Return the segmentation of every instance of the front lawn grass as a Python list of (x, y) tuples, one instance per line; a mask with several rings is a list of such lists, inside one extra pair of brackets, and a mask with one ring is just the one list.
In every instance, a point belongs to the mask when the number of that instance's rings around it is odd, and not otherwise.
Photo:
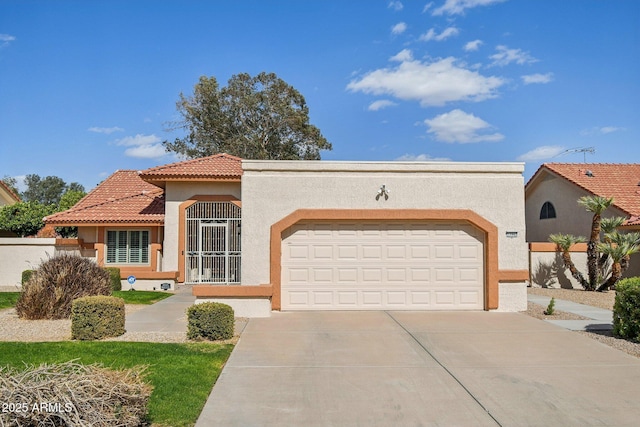
[(153, 304), (160, 301), (173, 295), (173, 294), (168, 292), (150, 291), (144, 291), (129, 290), (125, 291), (114, 291), (112, 296), (123, 298), (126, 304), (143, 304), (148, 305)]
[[(114, 291), (112, 296), (123, 298), (126, 304), (138, 304), (149, 305), (160, 301), (173, 295), (172, 293), (155, 291)], [(20, 295), (20, 292), (0, 292), (0, 309), (14, 307)]]
[(138, 365), (148, 365), (147, 380), (153, 387), (149, 405), (149, 417), (154, 426), (169, 426), (173, 427), (194, 426), (210, 392), (233, 348), (231, 344), (199, 343), (173, 344), (124, 342), (64, 342), (25, 343), (19, 342), (0, 342), (0, 366), (10, 366), (22, 368), (27, 364), (38, 365), (42, 363), (58, 363), (76, 359), (83, 364), (101, 363), (106, 367), (115, 369), (132, 367)]
[(0, 292), (0, 309), (9, 308), (14, 307), (20, 295), (20, 292)]

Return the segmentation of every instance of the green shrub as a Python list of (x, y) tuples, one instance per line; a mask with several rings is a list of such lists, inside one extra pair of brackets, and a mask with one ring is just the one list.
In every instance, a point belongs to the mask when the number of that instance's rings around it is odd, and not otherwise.
[(554, 297), (552, 297), (548, 305), (546, 310), (544, 312), (545, 315), (553, 315), (555, 311), (555, 301)]
[(25, 270), (22, 272), (21, 279), (21, 284), (23, 285), (32, 277), (34, 270)]
[(73, 301), (71, 313), (71, 320), (72, 338), (80, 340), (93, 340), (119, 336), (125, 333), (125, 311), (124, 300), (121, 298), (106, 296), (89, 296), (77, 299)]
[(187, 311), (188, 325), (187, 339), (225, 340), (233, 337), (234, 329), (234, 312), (232, 308), (226, 304), (210, 302), (192, 305)]
[(616, 296), (613, 311), (613, 332), (615, 336), (635, 341), (640, 341), (640, 277), (625, 278), (616, 284)]
[(31, 278), (22, 287), (22, 292), (15, 306), (16, 312), (20, 318), (32, 320), (41, 319), (64, 319), (70, 317), (72, 301), (83, 296), (98, 295), (111, 295), (111, 285), (109, 279), (109, 274), (92, 260), (75, 255), (61, 254), (44, 261), (35, 271)]
[(112, 291), (120, 291), (122, 290), (120, 269), (116, 267), (105, 267), (105, 270), (109, 273), (110, 277), (110, 280)]

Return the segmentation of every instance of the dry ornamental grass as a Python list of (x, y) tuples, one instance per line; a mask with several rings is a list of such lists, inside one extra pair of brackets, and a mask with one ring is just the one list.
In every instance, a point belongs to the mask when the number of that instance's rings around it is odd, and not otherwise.
[(98, 365), (83, 365), (72, 361), (58, 364), (45, 364), (19, 371), (14, 369), (0, 368), (0, 425), (16, 427), (55, 426), (90, 426), (94, 427), (133, 426), (142, 425), (146, 419), (148, 402), (152, 387), (144, 382), (144, 366), (123, 370), (111, 370)]

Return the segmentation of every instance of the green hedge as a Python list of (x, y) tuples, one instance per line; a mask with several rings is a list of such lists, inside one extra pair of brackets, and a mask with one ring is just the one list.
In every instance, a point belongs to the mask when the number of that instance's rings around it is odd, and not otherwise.
[(191, 306), (187, 311), (188, 321), (188, 327), (187, 338), (192, 339), (225, 340), (233, 337), (234, 329), (234, 312), (232, 308), (226, 304), (211, 302), (206, 302)]
[(124, 301), (122, 298), (107, 296), (90, 296), (77, 299), (73, 301), (71, 310), (72, 330), (72, 339), (85, 340), (97, 340), (108, 337), (116, 337), (125, 333), (125, 310)]
[(21, 284), (23, 284), (27, 282), (30, 279), (34, 272), (34, 270), (25, 270), (22, 272), (21, 279)]
[(113, 291), (118, 291), (122, 290), (121, 279), (121, 273), (119, 268), (115, 267), (105, 267), (110, 276), (110, 280), (111, 286)]
[(634, 277), (620, 280), (616, 285), (616, 296), (613, 311), (613, 332), (616, 336), (630, 340), (636, 341), (640, 341), (640, 277)]

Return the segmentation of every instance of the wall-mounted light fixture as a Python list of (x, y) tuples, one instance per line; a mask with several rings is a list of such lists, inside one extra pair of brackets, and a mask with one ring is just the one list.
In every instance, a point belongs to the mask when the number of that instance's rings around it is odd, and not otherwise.
[(382, 197), (384, 197), (384, 200), (388, 200), (390, 192), (390, 190), (386, 189), (386, 187), (384, 183), (379, 189), (376, 196), (376, 200), (378, 200)]

